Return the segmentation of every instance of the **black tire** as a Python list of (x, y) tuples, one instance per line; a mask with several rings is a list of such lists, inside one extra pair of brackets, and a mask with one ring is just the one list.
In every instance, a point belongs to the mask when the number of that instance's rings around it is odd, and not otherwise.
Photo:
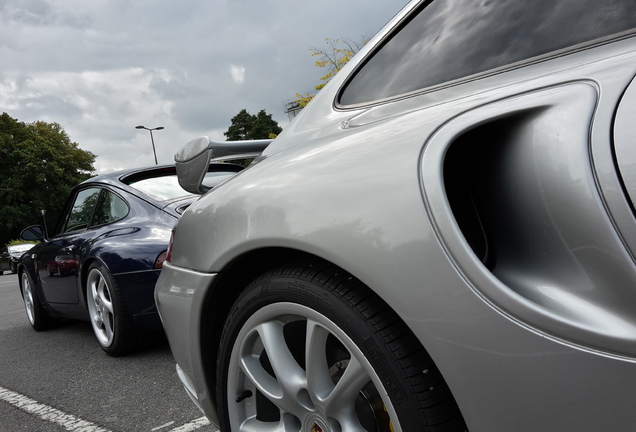
[(460, 412), (442, 376), (415, 336), (389, 307), (358, 280), (330, 265), (312, 265), (307, 263), (271, 271), (251, 283), (232, 306), (221, 336), (216, 373), (216, 393), (219, 409), (221, 430), (228, 431), (279, 429), (278, 423), (285, 423), (285, 430), (326, 431), (366, 430), (370, 432), (402, 432), (406, 431), (465, 432), (466, 427)]
[(48, 315), (42, 304), (35, 285), (28, 271), (24, 270), (21, 276), (21, 292), (23, 300), (28, 321), (36, 331), (41, 331), (46, 330), (54, 326), (58, 321)]
[(86, 283), (86, 298), (89, 317), (94, 333), (102, 349), (111, 356), (119, 356), (129, 353), (138, 345), (142, 338), (142, 332), (135, 325), (126, 307), (121, 294), (114, 280), (104, 265), (99, 262), (94, 262), (89, 268)]

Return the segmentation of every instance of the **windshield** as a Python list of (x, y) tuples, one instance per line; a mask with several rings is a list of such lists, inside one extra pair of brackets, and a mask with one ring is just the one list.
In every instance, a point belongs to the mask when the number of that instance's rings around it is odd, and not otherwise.
[(129, 184), (130, 186), (159, 201), (166, 201), (189, 195), (186, 191), (183, 190), (179, 184), (176, 176), (165, 176), (161, 177), (157, 177), (144, 179)]
[[(168, 201), (178, 198), (192, 195), (184, 190), (178, 183), (178, 179), (176, 175), (148, 178), (129, 183), (130, 186), (159, 201)], [(221, 171), (223, 172), (207, 172), (203, 184), (209, 187), (215, 187), (223, 181), (237, 173), (233, 172)]]

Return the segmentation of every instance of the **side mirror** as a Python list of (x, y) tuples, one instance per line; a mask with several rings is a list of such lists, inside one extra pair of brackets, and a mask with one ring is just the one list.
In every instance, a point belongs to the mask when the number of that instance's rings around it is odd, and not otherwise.
[(44, 241), (46, 237), (44, 228), (39, 225), (34, 225), (26, 228), (21, 232), (20, 237), (22, 240), (29, 241)]
[(203, 181), (208, 171), (211, 159), (216, 159), (220, 160), (224, 157), (230, 156), (243, 155), (246, 157), (253, 157), (257, 156), (273, 141), (272, 139), (260, 140), (230, 141), (214, 141), (205, 136), (193, 140), (188, 143), (175, 154), (176, 170), (180, 186), (185, 190), (191, 193), (198, 194), (203, 194), (212, 188), (203, 185)]

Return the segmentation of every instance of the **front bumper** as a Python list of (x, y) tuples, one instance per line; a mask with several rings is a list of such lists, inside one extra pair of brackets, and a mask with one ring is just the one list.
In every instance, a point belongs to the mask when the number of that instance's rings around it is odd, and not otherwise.
[(174, 357), (177, 363), (177, 373), (185, 388), (187, 393), (208, 418), (212, 424), (218, 428), (218, 420), (217, 409), (210, 394), (215, 390), (207, 387), (200, 342), (201, 338), (200, 326), (202, 315), (203, 302), (216, 274), (202, 273), (175, 266), (165, 262), (155, 288), (155, 301)]

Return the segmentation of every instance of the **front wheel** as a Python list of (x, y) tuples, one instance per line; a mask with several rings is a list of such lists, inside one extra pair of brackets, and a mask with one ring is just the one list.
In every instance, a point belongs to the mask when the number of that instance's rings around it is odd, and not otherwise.
[(358, 432), (443, 431), (464, 432), (466, 428), (460, 413), (441, 375), (414, 335), (391, 309), (359, 281), (331, 266), (316, 267), (309, 264), (295, 267), (287, 267), (266, 274), (252, 283), (233, 305), (221, 337), (217, 367), (217, 400), (220, 405), (221, 430), (234, 431), (272, 430), (314, 432)]
[(116, 285), (106, 268), (100, 263), (96, 262), (91, 265), (89, 269), (86, 286), (87, 292), (87, 303), (90, 320), (94, 333), (102, 349), (110, 355), (117, 356), (125, 354), (131, 351), (137, 342), (140, 334), (127, 310)]

